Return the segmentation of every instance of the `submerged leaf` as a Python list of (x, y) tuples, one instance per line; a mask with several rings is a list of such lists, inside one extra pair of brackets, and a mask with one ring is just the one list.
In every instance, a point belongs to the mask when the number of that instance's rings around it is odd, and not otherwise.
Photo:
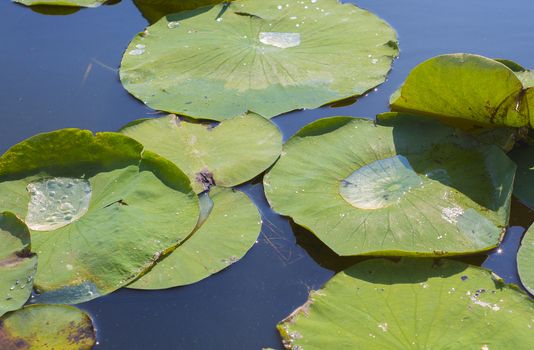
[(382, 255), (422, 255), (427, 256), (463, 254), (487, 250), (496, 246), (508, 222), (510, 202), (515, 166), (499, 148), (482, 144), (434, 120), (406, 115), (388, 116), (375, 125), (371, 120), (338, 117), (321, 119), (305, 127), (286, 143), (281, 158), (266, 176), (264, 182), (267, 199), (276, 212), (292, 217), (296, 223), (307, 228), (339, 255), (377, 254)]
[(316, 3), (296, 0), (278, 1), (239, 0), (228, 4), (182, 12), (167, 16), (148, 28), (133, 39), (123, 57), (120, 73), (122, 83), (129, 92), (152, 108), (202, 119), (224, 120), (251, 111), (268, 118), (296, 109), (315, 108), (330, 102), (358, 95), (383, 82), (398, 51), (395, 32), (387, 23), (370, 13), (351, 4), (341, 4), (336, 0), (322, 0)]
[(0, 318), (0, 349), (5, 350), (87, 350), (92, 349), (96, 342), (95, 333), (91, 319), (82, 311), (73, 307), (64, 305), (31, 305)]
[(446, 259), (441, 261), (406, 259), (396, 262), (383, 259), (371, 259), (355, 265), (333, 277), (321, 290), (311, 293), (308, 302), (277, 326), (287, 349), (321, 350), (326, 349), (506, 349), (530, 349), (534, 341), (534, 305), (531, 299), (512, 285), (506, 285), (485, 269)]
[(42, 293), (37, 299), (42, 302), (76, 303), (92, 299), (111, 292), (128, 284), (153, 265), (160, 255), (186, 238), (194, 228), (198, 217), (198, 202), (185, 175), (172, 163), (149, 151), (144, 151), (141, 145), (131, 138), (115, 133), (100, 133), (94, 136), (91, 132), (77, 129), (64, 129), (58, 131), (37, 135), (11, 148), (0, 159), (0, 210), (11, 210), (26, 221), (32, 230), (32, 245), (40, 260), (34, 285)]
[(26, 225), (12, 213), (8, 212), (0, 212), (0, 316), (4, 315), (6, 312), (16, 310), (23, 306), (31, 295), (34, 275), (37, 267), (37, 257), (30, 253), (30, 233)]
[(201, 207), (204, 219), (200, 221), (198, 230), (175, 250), (156, 264), (148, 273), (128, 287), (137, 289), (156, 289), (169, 288), (194, 283), (222, 270), (242, 258), (255, 243), (261, 228), (261, 218), (254, 204), (245, 194), (229, 189), (216, 187), (201, 195)]
[(122, 129), (122, 133), (139, 141), (148, 149), (161, 155), (173, 162), (188, 175), (196, 192), (201, 192), (208, 189), (214, 185), (228, 187), (238, 185), (255, 177), (273, 164), (280, 154), (282, 147), (282, 137), (279, 130), (274, 124), (255, 114), (249, 114), (221, 122), (218, 126), (181, 122), (177, 117), (170, 115), (165, 117), (135, 122)]
[(526, 74), (525, 72), (514, 72), (509, 67), (511, 63), (504, 63), (477, 55), (465, 54), (449, 54), (435, 57), (423, 62), (411, 71), (403, 86), (391, 98), (390, 102), (392, 110), (412, 113), (454, 120), (460, 123), (470, 122), (488, 126), (505, 126), (516, 127), (531, 126), (534, 119), (534, 99), (529, 102), (529, 97), (532, 93), (526, 84), (530, 78), (524, 77), (520, 80), (519, 76)]
[(107, 2), (109, 0), (13, 0), (14, 2), (22, 4), (28, 6), (43, 6), (41, 5), (50, 6), (75, 7), (97, 7)]
[(510, 154), (510, 156), (517, 165), (517, 170), (514, 185), (513, 193), (521, 202), (531, 208), (534, 208), (534, 146), (526, 146), (513, 150)]

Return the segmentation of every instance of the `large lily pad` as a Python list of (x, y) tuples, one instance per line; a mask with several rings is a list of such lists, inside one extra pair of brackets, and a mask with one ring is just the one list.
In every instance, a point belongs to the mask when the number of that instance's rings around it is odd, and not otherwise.
[(28, 6), (37, 6), (42, 5), (51, 6), (74, 7), (97, 7), (107, 2), (109, 0), (12, 0), (15, 2)]
[(159, 262), (145, 275), (129, 286), (130, 288), (145, 289), (164, 289), (194, 283), (222, 270), (242, 258), (245, 254), (254, 244), (261, 229), (261, 218), (254, 204), (245, 194), (229, 189), (214, 187), (208, 192), (201, 195), (201, 207), (204, 219), (200, 221), (198, 230), (186, 241), (175, 250)]
[(0, 213), (0, 317), (9, 311), (16, 310), (23, 306), (31, 295), (33, 280), (37, 264), (37, 258), (30, 253), (30, 233), (26, 225), (12, 213), (6, 212)]
[(145, 19), (151, 24), (155, 23), (161, 18), (166, 15), (186, 10), (191, 10), (200, 7), (222, 3), (224, 0), (134, 0), (134, 3), (137, 7)]
[(534, 146), (525, 146), (514, 150), (510, 153), (510, 157), (514, 160), (517, 165), (517, 171), (514, 186), (514, 195), (523, 203), (531, 208), (534, 208)]
[(156, 119), (150, 119), (132, 123), (121, 130), (122, 133), (139, 141), (148, 149), (165, 157), (173, 162), (189, 176), (196, 192), (201, 192), (214, 185), (230, 187), (246, 182), (261, 173), (274, 163), (282, 150), (282, 135), (274, 124), (255, 114), (248, 114), (224, 121), (217, 126), (182, 122), (176, 117), (172, 115)]
[(391, 98), (390, 102), (392, 110), (409, 112), (413, 113), (452, 119), (460, 122), (465, 121), (484, 125), (520, 127), (533, 125), (534, 117), (534, 99), (529, 102), (529, 97), (533, 92), (528, 90), (527, 77), (519, 78), (523, 73), (513, 71), (508, 64), (480, 56), (468, 54), (449, 54), (435, 57), (423, 62), (411, 71), (403, 86)]
[(34, 285), (42, 293), (39, 297), (42, 302), (75, 303), (89, 300), (108, 293), (128, 284), (153, 265), (160, 255), (184, 240), (194, 228), (198, 217), (198, 201), (186, 176), (172, 163), (149, 151), (143, 151), (143, 146), (131, 138), (115, 133), (99, 133), (95, 136), (87, 130), (66, 129), (35, 136), (11, 148), (0, 159), (0, 210), (11, 210), (26, 221), (32, 232), (32, 247), (40, 258)]
[(339, 255), (377, 254), (382, 255), (422, 255), (426, 256), (462, 254), (487, 250), (497, 245), (508, 221), (511, 192), (515, 169), (514, 163), (496, 146), (483, 145), (434, 120), (392, 113), (381, 117), (379, 126), (369, 120), (344, 117), (325, 118), (306, 126), (285, 144), (281, 158), (266, 176), (264, 182), (267, 199), (275, 210), (292, 218), (298, 224), (307, 228)]
[(129, 92), (152, 108), (197, 118), (220, 120), (230, 118), (251, 111), (268, 118), (299, 108), (315, 108), (330, 102), (361, 94), (384, 81), (393, 59), (398, 53), (395, 31), (386, 23), (370, 13), (351, 4), (340, 4), (337, 0), (301, 1), (297, 0), (277, 1), (241, 0), (226, 4), (168, 15), (136, 36), (129, 45), (123, 58), (120, 73), (122, 83)]
[(534, 294), (534, 225), (528, 229), (523, 238), (517, 255), (517, 259), (518, 271), (521, 281), (523, 285), (530, 293)]
[(534, 342), (534, 305), (531, 299), (512, 285), (507, 285), (486, 270), (459, 262), (445, 260), (437, 261), (404, 259), (397, 263), (383, 259), (373, 259), (358, 264), (338, 274), (327, 283), (323, 289), (311, 293), (309, 301), (278, 326), (288, 349), (470, 349), (531, 349)]
[(6, 315), (0, 319), (0, 349), (5, 350), (87, 350), (92, 349), (96, 342), (95, 333), (91, 320), (87, 314), (73, 307), (64, 305), (32, 305)]

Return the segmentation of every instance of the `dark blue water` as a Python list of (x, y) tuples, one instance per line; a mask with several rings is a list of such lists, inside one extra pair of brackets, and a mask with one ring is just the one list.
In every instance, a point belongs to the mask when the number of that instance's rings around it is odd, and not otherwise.
[[(266, 205), (260, 183), (252, 183), (242, 187), (255, 201), (264, 215), (264, 226), (258, 242), (245, 258), (228, 269), (195, 285), (163, 291), (147, 292), (124, 290), (82, 305), (93, 317), (98, 328), (99, 349), (258, 349), (269, 346), (278, 349), (282, 347), (275, 327), (276, 323), (305, 301), (309, 290), (318, 288), (333, 275), (333, 271), (354, 263), (357, 259), (338, 258), (307, 232), (272, 212)], [(123, 51), (132, 37), (146, 26), (146, 22), (131, 1), (124, 1), (115, 5), (83, 10), (64, 16), (45, 15), (3, 0), (0, 4), (0, 152), (7, 150), (11, 145), (37, 133), (68, 127), (88, 128), (94, 131), (115, 130), (135, 119), (153, 116), (153, 112), (128, 95), (119, 83), (117, 71)], [(286, 139), (305, 124), (322, 117), (340, 115), (371, 117), (386, 110), (390, 94), (399, 87), (411, 69), (423, 60), (442, 53), (467, 52), (516, 60), (524, 66), (534, 68), (534, 2), (530, 0), (453, 0), (445, 1), (413, 0), (361, 0), (352, 2), (372, 11), (388, 21), (399, 33), (401, 56), (395, 63), (388, 80), (377, 91), (348, 106), (295, 112), (273, 119), (283, 132)], [(512, 225), (500, 251), (493, 252), (484, 264), (510, 282), (518, 282), (514, 256), (525, 228), (532, 221), (533, 213), (514, 202)], [(483, 263), (485, 256), (468, 258), (473, 263)]]

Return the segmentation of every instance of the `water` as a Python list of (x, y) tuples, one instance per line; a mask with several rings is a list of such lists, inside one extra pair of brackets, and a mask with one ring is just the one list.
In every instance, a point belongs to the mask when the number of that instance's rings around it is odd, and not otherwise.
[[(259, 349), (270, 346), (279, 350), (282, 346), (274, 325), (306, 300), (309, 290), (318, 288), (333, 275), (334, 271), (356, 262), (360, 258), (339, 258), (307, 232), (272, 212), (267, 206), (259, 183), (252, 183), (242, 187), (256, 201), (263, 214), (264, 227), (258, 242), (245, 258), (228, 269), (197, 284), (172, 290), (148, 292), (124, 290), (82, 305), (95, 318), (100, 343), (96, 350), (121, 349)], [(94, 131), (115, 130), (135, 119), (155, 116), (154, 112), (128, 95), (118, 82), (117, 71), (122, 54), (132, 37), (146, 26), (146, 22), (129, 0), (115, 5), (77, 11), (63, 16), (44, 15), (6, 1), (0, 2), (0, 27), (3, 33), (0, 51), (0, 119), (1, 123), (0, 152), (7, 150), (11, 145), (37, 133), (68, 127), (88, 128)], [(318, 118), (337, 115), (370, 117), (387, 110), (389, 96), (399, 87), (411, 69), (421, 61), (439, 54), (455, 52), (470, 52), (492, 57), (503, 57), (515, 60), (525, 66), (534, 68), (534, 22), (530, 19), (534, 9), (534, 2), (530, 0), (509, 0), (504, 6), (501, 0), (441, 1), (415, 0), (359, 0), (354, 2), (386, 19), (399, 33), (401, 53), (386, 83), (354, 104), (340, 103), (340, 107), (295, 112), (273, 119), (287, 139), (301, 127)], [(532, 213), (514, 202), (512, 226), (499, 252), (495, 251), (485, 263), (508, 281), (518, 281), (514, 257), (525, 227), (532, 221)], [(483, 263), (484, 257), (471, 257), (464, 260), (474, 263)]]
[(142, 55), (144, 53), (145, 49), (145, 45), (139, 44), (135, 46), (136, 48), (128, 52), (129, 55)]
[(68, 178), (59, 178), (49, 178), (30, 183), (27, 187), (30, 197), (27, 214), (25, 221), (30, 229), (38, 231), (50, 231), (63, 227), (80, 218), (88, 211), (92, 192), (90, 183), (86, 179)]
[(301, 42), (300, 33), (292, 33), (270, 32), (259, 32), (259, 38), (260, 42), (264, 44), (284, 49), (299, 46)]

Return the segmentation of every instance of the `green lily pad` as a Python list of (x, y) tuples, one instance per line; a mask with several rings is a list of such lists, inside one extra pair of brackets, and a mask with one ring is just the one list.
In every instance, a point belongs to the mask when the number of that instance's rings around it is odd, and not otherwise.
[(149, 151), (143, 151), (143, 146), (131, 138), (115, 133), (99, 133), (94, 136), (90, 131), (75, 129), (65, 129), (35, 136), (11, 148), (0, 159), (0, 210), (10, 210), (25, 220), (31, 230), (33, 251), (37, 253), (40, 261), (34, 285), (41, 294), (38, 298), (39, 302), (76, 303), (89, 300), (111, 292), (128, 284), (153, 265), (162, 253), (171, 249), (187, 237), (194, 228), (198, 217), (198, 201), (186, 176), (172, 163)]
[(510, 202), (515, 165), (498, 147), (481, 144), (451, 128), (432, 119), (393, 114), (380, 118), (377, 126), (370, 120), (346, 117), (325, 118), (307, 125), (286, 143), (280, 159), (266, 176), (264, 182), (267, 199), (276, 212), (292, 217), (296, 223), (308, 229), (339, 255), (414, 255), (427, 256), (464, 254), (487, 250), (496, 246), (508, 222)]
[(186, 10), (190, 10), (223, 2), (223, 0), (134, 0), (134, 3), (146, 20), (151, 24), (155, 23), (164, 16), (170, 14)]
[(33, 280), (37, 265), (37, 257), (30, 253), (30, 233), (26, 225), (13, 214), (9, 212), (0, 213), (0, 312), (0, 316), (4, 315), (6, 312), (16, 310), (22, 307), (31, 295)]
[(456, 120), (460, 122), (464, 121), (491, 126), (503, 126), (518, 127), (529, 126), (533, 124), (534, 116), (528, 109), (534, 110), (534, 103), (528, 101), (526, 87), (522, 82), (527, 80), (518, 78), (522, 73), (513, 71), (505, 64), (482, 56), (467, 54), (449, 54), (435, 57), (423, 62), (411, 71), (403, 86), (391, 98), (390, 102), (392, 110), (401, 111)]
[(525, 128), (499, 127), (487, 128), (483, 127), (483, 128), (478, 127), (478, 128), (463, 129), (464, 132), (478, 141), (484, 144), (495, 145), (501, 148), (506, 153), (511, 151), (514, 147), (517, 141), (524, 138), (526, 133)]
[(318, 107), (327, 103), (358, 95), (383, 82), (398, 51), (395, 32), (387, 23), (370, 13), (351, 4), (340, 4), (337, 0), (303, 1), (296, 0), (274, 1), (238, 0), (228, 5), (222, 4), (166, 16), (133, 39), (123, 57), (120, 72), (121, 81), (129, 92), (152, 108), (202, 119), (223, 120), (251, 111), (268, 118), (296, 109)]
[(236, 186), (253, 178), (265, 170), (275, 162), (282, 150), (282, 137), (280, 132), (274, 124), (255, 114), (248, 114), (224, 121), (215, 127), (210, 124), (198, 124), (182, 122), (175, 116), (171, 115), (162, 118), (143, 120), (128, 125), (121, 130), (122, 133), (139, 141), (148, 149), (159, 154), (173, 162), (188, 175), (196, 192), (201, 192), (208, 189), (213, 185), (228, 187)]
[(23, 350), (27, 349), (42, 350), (87, 350), (92, 349), (96, 342), (95, 333), (91, 320), (87, 314), (76, 308), (64, 305), (32, 305), (6, 315), (0, 319), (0, 349), (5, 350)]
[(90, 8), (97, 7), (107, 2), (109, 0), (13, 0), (13, 2), (19, 3), (28, 6), (39, 6), (43, 5), (50, 6), (75, 7), (86, 7)]
[(510, 69), (515, 72), (521, 72), (526, 70), (525, 68), (516, 62), (508, 59), (495, 58), (492, 60), (499, 62), (503, 64)]
[(534, 146), (527, 146), (515, 149), (510, 154), (510, 156), (517, 165), (517, 170), (514, 185), (513, 193), (522, 203), (534, 209)]
[(502, 62), (505, 60), (498, 60), (506, 65), (511, 69), (512, 69), (521, 82), (524, 88), (524, 98), (523, 102), (528, 107), (526, 107), (529, 113), (531, 122), (531, 128), (534, 123), (534, 71), (527, 69), (512, 61)]
[(522, 283), (525, 288), (532, 294), (534, 294), (534, 229), (534, 225), (532, 225), (525, 234), (522, 240), (517, 256), (517, 260), (518, 272)]
[(311, 293), (308, 302), (277, 326), (288, 349), (447, 349), (531, 349), (534, 342), (534, 305), (531, 299), (512, 285), (507, 285), (487, 270), (459, 262), (446, 260), (436, 261), (429, 260), (403, 259), (398, 263), (383, 259), (373, 259), (357, 264), (333, 277), (321, 290)]
[(229, 189), (214, 187), (207, 193), (202, 194), (200, 202), (203, 219), (199, 222), (198, 229), (192, 236), (171, 253), (160, 261), (146, 274), (128, 287), (137, 289), (162, 289), (195, 283), (220, 271), (242, 258), (254, 244), (261, 229), (261, 218), (254, 204), (245, 194)]

